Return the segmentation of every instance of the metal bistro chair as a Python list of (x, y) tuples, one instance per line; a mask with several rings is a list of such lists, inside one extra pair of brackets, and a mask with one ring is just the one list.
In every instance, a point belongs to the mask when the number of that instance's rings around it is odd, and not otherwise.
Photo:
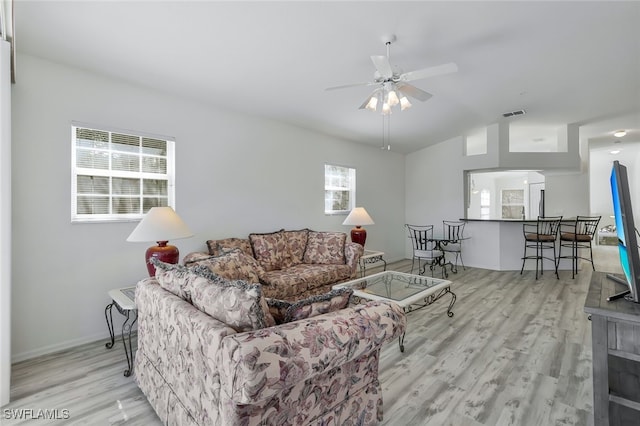
[[(556, 259), (556, 241), (562, 217), (561, 215), (556, 217), (538, 217), (536, 223), (523, 223), (523, 231), (525, 240), (525, 244), (522, 268), (520, 273), (522, 274), (524, 269), (526, 259), (536, 259), (536, 281), (538, 278), (538, 269), (541, 276), (543, 273), (543, 262), (545, 258), (553, 261), (555, 268), (555, 275), (559, 278)], [(553, 258), (544, 257), (544, 250), (553, 250)], [(527, 249), (535, 249), (535, 255), (527, 255)]]
[[(413, 253), (412, 258), (412, 266), (411, 273), (413, 273), (415, 261), (418, 260), (418, 271), (420, 275), (423, 275), (428, 265), (433, 276), (435, 267), (441, 265), (444, 259), (444, 253), (439, 250), (435, 250), (435, 243), (432, 239), (434, 225), (428, 225), (424, 226), (405, 224), (412, 242)], [(445, 273), (443, 266), (442, 273), (444, 279)], [(424, 261), (424, 265), (421, 267), (421, 261)]]
[[(561, 224), (560, 231), (560, 244), (557, 263), (559, 264), (560, 258), (567, 258), (572, 259), (572, 279), (578, 271), (578, 260), (583, 259), (589, 261), (592, 265), (593, 270), (595, 271), (595, 266), (593, 260), (592, 241), (597, 229), (601, 216), (577, 216), (575, 222)], [(578, 249), (589, 249), (589, 258), (578, 256)], [(562, 247), (571, 248), (571, 255), (562, 256)]]
[(462, 243), (464, 227), (466, 223), (458, 221), (445, 221), (443, 223), (443, 236), (449, 240), (447, 242), (442, 244), (442, 249), (445, 253), (455, 253), (454, 270), (457, 271), (457, 263), (459, 258), (464, 271), (465, 268), (461, 253), (462, 249), (461, 245)]

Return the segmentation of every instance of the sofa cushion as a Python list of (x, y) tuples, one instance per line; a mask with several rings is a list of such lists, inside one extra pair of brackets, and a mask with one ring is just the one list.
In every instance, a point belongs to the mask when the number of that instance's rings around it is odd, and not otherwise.
[(301, 230), (297, 230), (283, 231), (282, 233), (289, 252), (288, 262), (283, 266), (287, 267), (303, 263), (304, 255), (306, 248), (309, 229), (303, 229)]
[(210, 255), (218, 255), (222, 254), (223, 249), (228, 249), (226, 250), (237, 248), (243, 251), (243, 253), (249, 256), (253, 257), (253, 252), (250, 243), (248, 239), (235, 238), (225, 238), (227, 239), (213, 240), (208, 240), (207, 245)]
[(313, 317), (319, 315), (340, 310), (347, 307), (353, 290), (349, 288), (342, 288), (294, 302), (283, 300), (268, 298), (266, 300), (272, 315), (277, 324), (285, 323)]
[(250, 284), (240, 280), (231, 281), (213, 273), (207, 268), (199, 264), (189, 269), (196, 277), (189, 282), (190, 292), (193, 305), (197, 308), (239, 332), (261, 329), (275, 324), (262, 293), (260, 284)]
[(286, 269), (287, 273), (297, 277), (297, 279), (306, 283), (308, 291), (316, 288), (343, 281), (351, 278), (351, 266), (345, 265), (302, 264)]
[(305, 264), (345, 264), (345, 259), (344, 250), (346, 239), (346, 234), (339, 232), (325, 232), (309, 231), (307, 244), (303, 259)]
[(209, 256), (205, 258), (198, 258), (194, 260), (185, 261), (185, 266), (189, 267), (197, 265), (205, 266), (214, 273), (229, 280), (242, 280), (251, 283), (260, 283), (259, 277), (264, 272), (260, 264), (252, 257), (248, 256), (241, 250), (236, 248), (216, 256)]
[(171, 264), (163, 262), (154, 257), (149, 260), (156, 267), (155, 277), (159, 284), (162, 288), (183, 299), (190, 302), (191, 298), (189, 292), (189, 282), (193, 277), (188, 268), (178, 264)]
[(249, 235), (249, 239), (255, 258), (267, 272), (279, 269), (290, 262), (289, 257), (289, 251), (284, 237), (282, 231), (270, 233), (253, 233)]
[(292, 267), (284, 270), (278, 270), (268, 271), (261, 277), (261, 281), (263, 284), (263, 291), (266, 297), (293, 300), (297, 299), (302, 294), (307, 291), (308, 287), (307, 283), (301, 278), (299, 273), (292, 271)]

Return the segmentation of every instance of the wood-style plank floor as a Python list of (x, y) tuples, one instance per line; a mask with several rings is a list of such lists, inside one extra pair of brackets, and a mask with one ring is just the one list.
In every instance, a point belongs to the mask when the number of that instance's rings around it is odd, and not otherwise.
[[(448, 296), (424, 309), (409, 313), (404, 353), (399, 352), (397, 340), (388, 344), (382, 350), (379, 375), (383, 390), (385, 425), (453, 425), (457, 426), (504, 425), (592, 425), (591, 325), (582, 309), (591, 275), (590, 265), (583, 265), (575, 280), (569, 271), (561, 271), (559, 281), (551, 272), (536, 281), (533, 272), (527, 271), (521, 276), (518, 271), (501, 272), (470, 268), (450, 276), (453, 291), (458, 295), (453, 318), (447, 317)], [(121, 341), (111, 350), (105, 348), (106, 341), (99, 341), (56, 353), (14, 364), (12, 370), (11, 402), (0, 410), (1, 425), (33, 424), (108, 425), (160, 425), (159, 420), (132, 378), (122, 376), (126, 362)], [(615, 248), (595, 246), (596, 269), (619, 273)], [(58, 417), (69, 417), (65, 420), (21, 420), (8, 418), (6, 409), (24, 413), (24, 408), (37, 415), (39, 410), (57, 410)], [(389, 269), (409, 272), (411, 261), (402, 261), (389, 265)]]

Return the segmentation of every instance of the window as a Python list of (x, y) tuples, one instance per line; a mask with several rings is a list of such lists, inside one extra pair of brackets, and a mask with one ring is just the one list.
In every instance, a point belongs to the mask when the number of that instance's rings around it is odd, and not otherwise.
[(351, 168), (340, 166), (325, 164), (325, 214), (340, 214), (349, 213), (355, 206), (356, 170)]
[(157, 206), (174, 206), (174, 141), (168, 138), (101, 129), (76, 125), (72, 125), (72, 222), (128, 220), (139, 219), (151, 208)]
[(502, 219), (525, 219), (524, 194), (524, 190), (520, 189), (505, 189), (501, 191), (502, 211)]

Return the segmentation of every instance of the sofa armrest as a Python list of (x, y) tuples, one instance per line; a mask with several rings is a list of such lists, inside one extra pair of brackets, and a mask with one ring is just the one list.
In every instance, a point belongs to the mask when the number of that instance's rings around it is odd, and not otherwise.
[(231, 335), (224, 338), (221, 345), (220, 370), (221, 398), (223, 392), (225, 397), (237, 404), (249, 404), (264, 400), (315, 376), (380, 349), (382, 344), (402, 334), (406, 327), (406, 317), (402, 309), (394, 303), (376, 301), (302, 320), (260, 330)]
[(199, 414), (205, 418), (215, 418), (220, 389), (219, 380), (219, 365), (217, 361), (222, 341), (227, 335), (236, 333), (232, 328), (200, 311), (188, 302), (163, 289), (154, 278), (145, 278), (138, 283), (136, 289), (136, 303), (138, 311), (138, 347), (135, 359), (136, 381), (147, 396), (155, 394), (158, 383), (149, 372), (149, 368), (157, 373), (167, 385), (178, 395), (190, 395), (190, 402), (187, 408), (196, 418)]
[(359, 258), (363, 255), (364, 251), (364, 247), (357, 243), (347, 241), (344, 248), (346, 264), (350, 266), (351, 270), (351, 277), (355, 278), (357, 275), (359, 264)]

